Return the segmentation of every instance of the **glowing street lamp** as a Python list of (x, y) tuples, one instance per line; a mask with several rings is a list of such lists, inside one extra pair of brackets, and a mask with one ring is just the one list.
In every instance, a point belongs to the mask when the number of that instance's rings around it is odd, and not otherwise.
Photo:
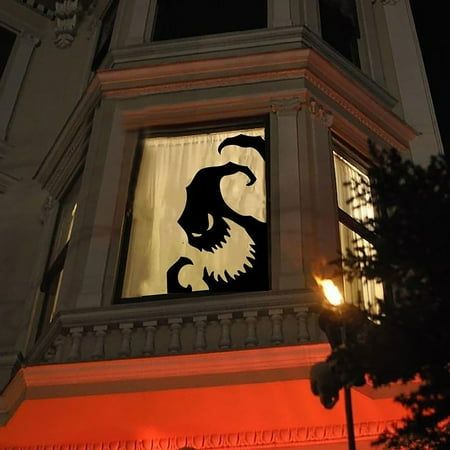
[(339, 306), (344, 303), (344, 300), (342, 294), (339, 289), (331, 279), (322, 279), (315, 277), (316, 283), (321, 287), (324, 296), (328, 303), (334, 306)]
[[(324, 297), (328, 304), (337, 309), (340, 316), (341, 312), (340, 308), (344, 303), (344, 297), (336, 284), (330, 279), (322, 279), (318, 277), (314, 278), (321, 289)], [(346, 385), (343, 386), (344, 392), (344, 396), (348, 443), (348, 450), (356, 450), (352, 407), (351, 390), (350, 386)], [(345, 348), (346, 344), (346, 330), (343, 322), (340, 322), (341, 346)]]

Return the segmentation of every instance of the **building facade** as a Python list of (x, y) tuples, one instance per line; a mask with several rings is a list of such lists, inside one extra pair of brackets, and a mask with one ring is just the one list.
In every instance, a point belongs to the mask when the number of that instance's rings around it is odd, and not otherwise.
[[(319, 300), (312, 275), (330, 275), (329, 262), (361, 236), (359, 212), (347, 201), (353, 194), (347, 183), (365, 177), (369, 140), (382, 147), (396, 147), (407, 157), (424, 164), (441, 146), (408, 1), (320, 0), (173, 1), (169, 0), (5, 0), (0, 7), (0, 249), (1, 264), (0, 329), (0, 448), (65, 447), (176, 449), (181, 448), (345, 448), (345, 420), (341, 402), (332, 410), (324, 410), (310, 392), (308, 377), (310, 365), (325, 358), (329, 351), (313, 308)], [(369, 448), (370, 440), (403, 415), (392, 399), (396, 389), (376, 390), (365, 387), (353, 391), (358, 448)], [(343, 283), (347, 302), (359, 291), (368, 305), (378, 295), (377, 286)]]

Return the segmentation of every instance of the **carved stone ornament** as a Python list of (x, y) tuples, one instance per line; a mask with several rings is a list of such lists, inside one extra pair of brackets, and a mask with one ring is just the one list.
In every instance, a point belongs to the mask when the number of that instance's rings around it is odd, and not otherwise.
[(285, 98), (280, 99), (272, 100), (271, 104), (271, 108), (272, 112), (279, 113), (285, 113), (297, 111), (301, 110), (304, 104), (304, 100), (299, 97), (291, 97)]
[(73, 41), (75, 36), (78, 16), (81, 11), (78, 0), (60, 0), (55, 3), (55, 19), (56, 23), (55, 32), (55, 45), (60, 48), (65, 48), (70, 46)]
[(75, 37), (81, 16), (84, 10), (90, 12), (93, 8), (95, 4), (95, 1), (81, 0), (56, 0), (55, 5), (55, 45), (59, 48), (63, 49), (69, 47), (72, 43)]
[[(200, 450), (206, 450), (259, 448), (271, 448), (301, 446), (308, 445), (307, 449), (320, 443), (328, 444), (346, 439), (346, 428), (344, 424), (265, 430), (244, 431), (232, 433), (186, 436), (181, 436), (143, 440), (117, 441), (80, 443), (76, 445), (62, 444), (51, 445), (52, 450), (63, 450), (71, 448), (82, 450), (94, 449), (101, 450), (118, 450), (122, 449), (133, 450), (185, 450), (189, 449)], [(355, 434), (357, 438), (364, 439), (377, 436), (388, 428), (398, 425), (399, 421), (392, 420), (379, 422), (361, 422), (355, 424)], [(45, 447), (29, 446), (20, 448), (20, 450), (29, 450)], [(9, 447), (10, 450), (16, 450), (20, 447)]]
[(317, 102), (314, 98), (310, 98), (308, 103), (308, 107), (311, 114), (318, 119), (323, 122), (324, 126), (330, 127), (333, 123), (333, 115), (331, 111), (325, 109), (323, 105)]

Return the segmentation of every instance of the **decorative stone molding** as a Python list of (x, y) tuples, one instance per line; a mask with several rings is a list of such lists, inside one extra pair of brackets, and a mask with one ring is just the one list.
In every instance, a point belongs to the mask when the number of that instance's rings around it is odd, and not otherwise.
[(279, 113), (297, 111), (301, 110), (304, 105), (305, 105), (305, 101), (303, 97), (287, 97), (289, 98), (274, 99), (271, 103), (271, 111), (275, 113)]
[(50, 19), (55, 20), (55, 45), (59, 48), (66, 48), (70, 46), (75, 38), (81, 17), (84, 12), (90, 13), (96, 4), (96, 0), (15, 0), (32, 9), (38, 13)]
[(51, 19), (53, 19), (55, 13), (53, 5), (50, 4), (53, 3), (48, 1), (46, 2), (42, 2), (38, 0), (15, 0), (19, 3), (22, 4), (35, 11), (39, 14)]
[[(415, 131), (401, 120), (368, 90), (341, 71), (312, 49), (299, 49), (278, 52), (213, 59), (177, 62), (146, 67), (100, 71), (96, 76), (103, 97), (118, 99), (130, 99), (149, 95), (252, 84), (276, 82), (294, 80), (298, 81), (298, 88), (284, 89), (270, 96), (263, 107), (261, 100), (249, 97), (236, 99), (231, 98), (223, 99), (226, 109), (239, 103), (249, 109), (253, 102), (257, 102), (260, 109), (257, 113), (298, 107), (296, 98), (301, 99), (310, 95), (314, 90), (314, 99), (324, 105), (330, 102), (330, 109), (311, 104), (311, 110), (318, 114), (327, 126), (331, 125), (333, 119), (329, 112), (332, 107), (334, 116), (340, 114), (339, 110), (351, 116), (358, 122), (392, 146), (402, 149), (408, 148), (408, 142), (416, 135)], [(166, 106), (167, 119), (160, 106), (155, 105), (138, 111), (130, 111), (124, 114), (127, 127), (136, 129), (150, 125), (134, 118), (146, 116), (151, 125), (163, 124), (163, 119), (167, 120), (166, 125), (174, 122), (173, 109), (182, 110), (183, 104)], [(195, 109), (186, 104), (184, 114), (190, 116)], [(151, 123), (152, 110), (157, 114), (159, 123)], [(211, 108), (215, 100), (211, 98), (204, 107)], [(256, 103), (252, 109), (257, 109)]]
[(313, 98), (309, 98), (308, 103), (308, 108), (311, 114), (322, 122), (325, 126), (329, 128), (333, 125), (333, 120), (334, 118), (332, 112), (326, 109), (323, 105), (318, 102)]
[[(177, 436), (147, 440), (94, 442), (84, 442), (61, 445), (51, 445), (52, 450), (66, 450), (71, 447), (80, 450), (94, 449), (99, 450), (118, 450), (122, 449), (133, 450), (181, 450), (185, 448), (192, 448), (198, 450), (206, 449), (211, 450), (244, 448), (248, 450), (263, 448), (274, 448), (298, 445), (312, 445), (321, 443), (326, 444), (346, 441), (347, 435), (345, 423), (333, 425), (303, 427), (280, 429), (252, 430), (229, 433), (188, 436)], [(369, 422), (355, 423), (355, 438), (360, 439), (369, 439), (377, 436), (387, 429), (400, 425), (400, 420)], [(25, 447), (0, 447), (1, 450), (35, 450), (38, 446)]]
[(60, 48), (64, 48), (69, 47), (72, 43), (76, 34), (77, 24), (78, 17), (82, 10), (78, 0), (57, 0), (55, 4), (55, 19), (56, 23), (55, 30), (55, 45)]

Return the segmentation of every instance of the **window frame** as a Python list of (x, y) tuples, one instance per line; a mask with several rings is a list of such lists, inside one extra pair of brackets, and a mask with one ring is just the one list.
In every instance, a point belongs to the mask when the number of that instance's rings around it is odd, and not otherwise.
[[(264, 114), (263, 116), (206, 122), (191, 124), (155, 127), (154, 129), (147, 129), (139, 131), (137, 144), (133, 158), (128, 187), (128, 192), (122, 222), (115, 284), (113, 298), (113, 304), (130, 304), (143, 303), (161, 300), (169, 301), (173, 299), (205, 297), (253, 292), (267, 292), (272, 289), (271, 240), (270, 177), (270, 115)], [(131, 234), (133, 214), (133, 205), (143, 151), (145, 139), (160, 137), (172, 137), (205, 133), (237, 130), (251, 127), (258, 128), (264, 128), (265, 132), (266, 151), (265, 167), (267, 246), (267, 289), (255, 291), (226, 291), (222, 292), (200, 291), (177, 293), (154, 294), (137, 297), (122, 298), (122, 294), (127, 264), (127, 258)]]

